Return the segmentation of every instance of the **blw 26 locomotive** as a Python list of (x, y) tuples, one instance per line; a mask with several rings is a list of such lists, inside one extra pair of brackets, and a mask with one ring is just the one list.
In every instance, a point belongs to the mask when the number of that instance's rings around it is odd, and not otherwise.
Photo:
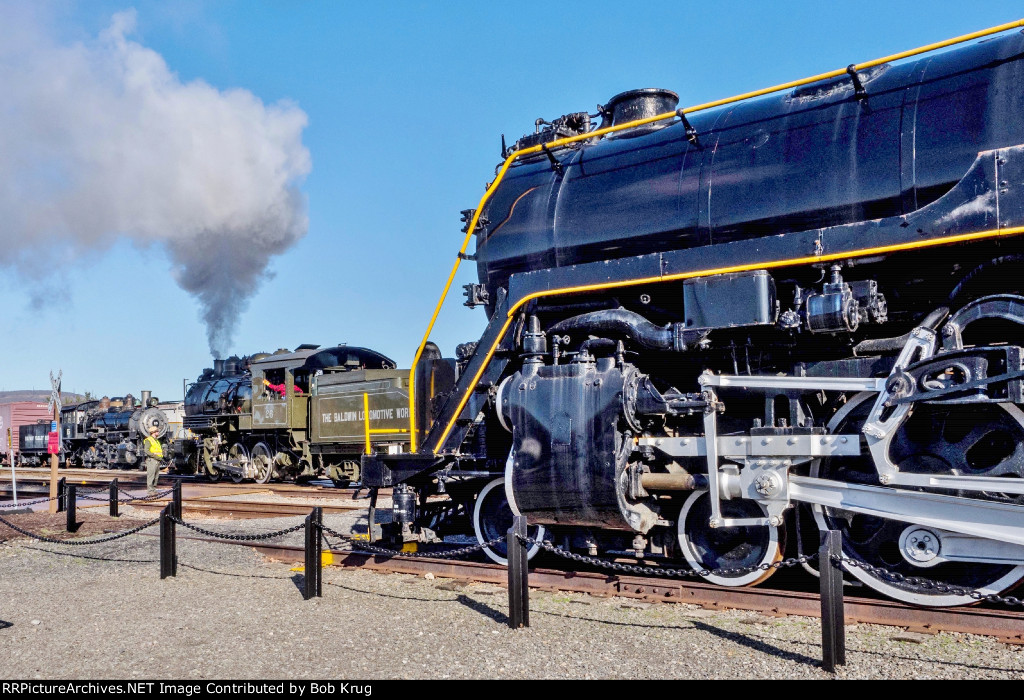
[[(360, 455), (366, 451), (398, 452), (409, 441), (408, 370), (398, 370), (393, 360), (373, 350), (345, 345), (327, 348), (304, 344), (293, 351), (285, 350), (215, 361), (215, 367), (206, 369), (186, 390), (184, 426), (194, 437), (175, 442), (175, 460), (180, 471), (202, 473), (215, 482), (226, 475), (237, 483), (247, 478), (263, 484), (275, 479), (305, 480), (325, 476), (342, 486), (360, 478)], [(454, 369), (438, 359), (434, 390), (447, 392), (454, 380)]]
[[(467, 306), (484, 308), (488, 324), (478, 340), (459, 348), (457, 384), (432, 404), (413, 400), (411, 452), (363, 456), (364, 484), (394, 489), (393, 523), (371, 531), (398, 541), (426, 540), (444, 533), (437, 503), (472, 519), (481, 543), (505, 532), (513, 513), (527, 516), (534, 534), (572, 551), (685, 561), (696, 569), (734, 569), (709, 578), (727, 587), (761, 582), (788, 546), (817, 550), (819, 529), (840, 529), (851, 575), (894, 598), (926, 605), (957, 605), (973, 600), (957, 591), (921, 591), (881, 572), (879, 568), (996, 594), (1024, 579), (1024, 248), (1024, 37), (1016, 31), (910, 61), (874, 61), (740, 98), (682, 110), (670, 90), (642, 89), (616, 95), (595, 114), (573, 113), (545, 122), (508, 149), (478, 208), (464, 212), (468, 242), (473, 237), (479, 282), (466, 287)], [(427, 425), (414, 414), (434, 409)]]

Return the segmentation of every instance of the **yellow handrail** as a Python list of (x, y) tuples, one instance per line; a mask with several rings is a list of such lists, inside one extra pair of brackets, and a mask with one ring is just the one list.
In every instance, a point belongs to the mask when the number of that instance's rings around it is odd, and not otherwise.
[(368, 393), (363, 392), (364, 416), (365, 453), (372, 454), (371, 439), (371, 435), (376, 434), (402, 434), (407, 432), (401, 429), (371, 429), (370, 426)]
[[(466, 235), (414, 358), (410, 372), (409, 388), (410, 406), (410, 450), (416, 452), (415, 403), (415, 374), (418, 363), (475, 230), (484, 207), (502, 181), (511, 164), (518, 158), (543, 151), (540, 145), (514, 151), (508, 156), (493, 181), (485, 191), (467, 227)], [(680, 114), (689, 114), (845, 75), (848, 69), (843, 68), (735, 96), (645, 118), (549, 142), (544, 145), (549, 149), (676, 117)], [(861, 70), (1024, 26), (1024, 18), (1016, 21), (949, 39), (852, 66), (854, 70)], [(439, 441), (434, 445), (434, 452), (443, 444), (489, 361), (497, 344), (506, 331), (514, 312), (527, 300), (541, 296), (567, 292), (562, 289), (533, 294), (509, 310), (509, 317), (490, 352)], [(661, 277), (602, 285), (590, 285), (572, 289), (576, 291), (588, 291), (669, 279)], [(717, 271), (703, 271), (690, 276), (722, 273)], [(757, 267), (737, 266), (744, 269), (759, 269), (768, 266), (760, 263)], [(827, 256), (806, 258), (801, 260), (823, 261)], [(730, 272), (734, 268), (722, 268)], [(795, 261), (784, 264), (799, 264)]]

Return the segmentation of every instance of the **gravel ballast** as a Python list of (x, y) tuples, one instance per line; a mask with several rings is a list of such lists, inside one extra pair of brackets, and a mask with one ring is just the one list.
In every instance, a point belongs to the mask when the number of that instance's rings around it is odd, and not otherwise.
[[(820, 667), (820, 629), (817, 619), (768, 617), (744, 611), (709, 611), (682, 604), (647, 604), (626, 599), (531, 591), (531, 628), (513, 631), (506, 626), (507, 598), (504, 587), (328, 567), (323, 574), (323, 599), (302, 600), (302, 574), (285, 564), (266, 560), (250, 547), (180, 539), (178, 576), (160, 581), (157, 537), (135, 535), (109, 543), (80, 547), (44, 544), (21, 538), (0, 542), (0, 678), (320, 679), (441, 678), (829, 678)], [(847, 664), (835, 676), (842, 678), (1024, 678), (1024, 649), (983, 637), (959, 634), (914, 635), (892, 627), (860, 625), (847, 627)], [(302, 522), (299, 518), (200, 522), (211, 530), (244, 534), (277, 530)], [(324, 516), (331, 528), (358, 527), (354, 517)], [(300, 531), (286, 538), (289, 544), (301, 544)]]

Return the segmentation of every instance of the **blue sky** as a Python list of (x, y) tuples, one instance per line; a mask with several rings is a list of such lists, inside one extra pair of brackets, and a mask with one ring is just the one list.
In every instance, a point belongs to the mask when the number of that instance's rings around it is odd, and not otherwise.
[[(49, 4), (49, 27), (62, 43), (89, 40), (109, 25), (113, 14), (134, 7), (138, 14), (134, 40), (161, 54), (182, 81), (201, 80), (221, 90), (244, 87), (266, 103), (289, 99), (309, 116), (303, 139), (313, 165), (301, 188), (308, 200), (309, 234), (270, 264), (273, 278), (263, 283), (241, 318), (231, 351), (244, 354), (307, 343), (349, 343), (375, 348), (408, 365), (461, 240), (459, 211), (476, 205), (498, 162), (501, 133), (511, 142), (532, 129), (534, 119), (594, 108), (621, 90), (661, 86), (680, 93), (682, 105), (695, 104), (862, 61), (1023, 17), (1020, 2), (660, 2), (628, 3), (595, 1), (574, 6), (547, 2), (227, 2), (137, 2), (92, 0)], [(59, 268), (56, 300), (40, 309), (31, 306), (24, 279), (0, 267), (0, 389), (44, 387), (50, 369), (64, 368), (65, 389), (113, 394), (152, 389), (163, 398), (181, 397), (182, 378), (193, 378), (211, 359), (195, 302), (173, 282), (163, 250), (122, 242), (71, 267)], [(482, 309), (466, 310), (456, 286), (433, 338), (450, 355), (458, 342), (476, 339), (485, 323)], [(466, 265), (457, 285), (473, 280), (473, 266)], [(0, 2), (0, 15), (20, 3)]]

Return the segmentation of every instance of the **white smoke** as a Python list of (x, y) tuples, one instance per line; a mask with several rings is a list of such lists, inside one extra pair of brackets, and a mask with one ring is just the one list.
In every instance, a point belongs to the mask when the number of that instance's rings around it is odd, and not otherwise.
[(0, 265), (33, 276), (40, 271), (31, 264), (44, 249), (47, 260), (69, 265), (120, 240), (167, 250), (177, 283), (197, 299), (213, 355), (224, 356), (242, 310), (265, 278), (270, 258), (285, 251), (307, 232), (306, 200), (297, 188), (312, 165), (301, 139), (308, 117), (295, 104), (283, 102), (267, 105), (246, 89), (219, 90), (201, 81), (183, 82), (170, 70), (161, 55), (130, 38), (135, 28), (135, 10), (115, 14), (108, 28), (89, 41), (61, 44), (27, 11), (0, 3), (0, 208)]

